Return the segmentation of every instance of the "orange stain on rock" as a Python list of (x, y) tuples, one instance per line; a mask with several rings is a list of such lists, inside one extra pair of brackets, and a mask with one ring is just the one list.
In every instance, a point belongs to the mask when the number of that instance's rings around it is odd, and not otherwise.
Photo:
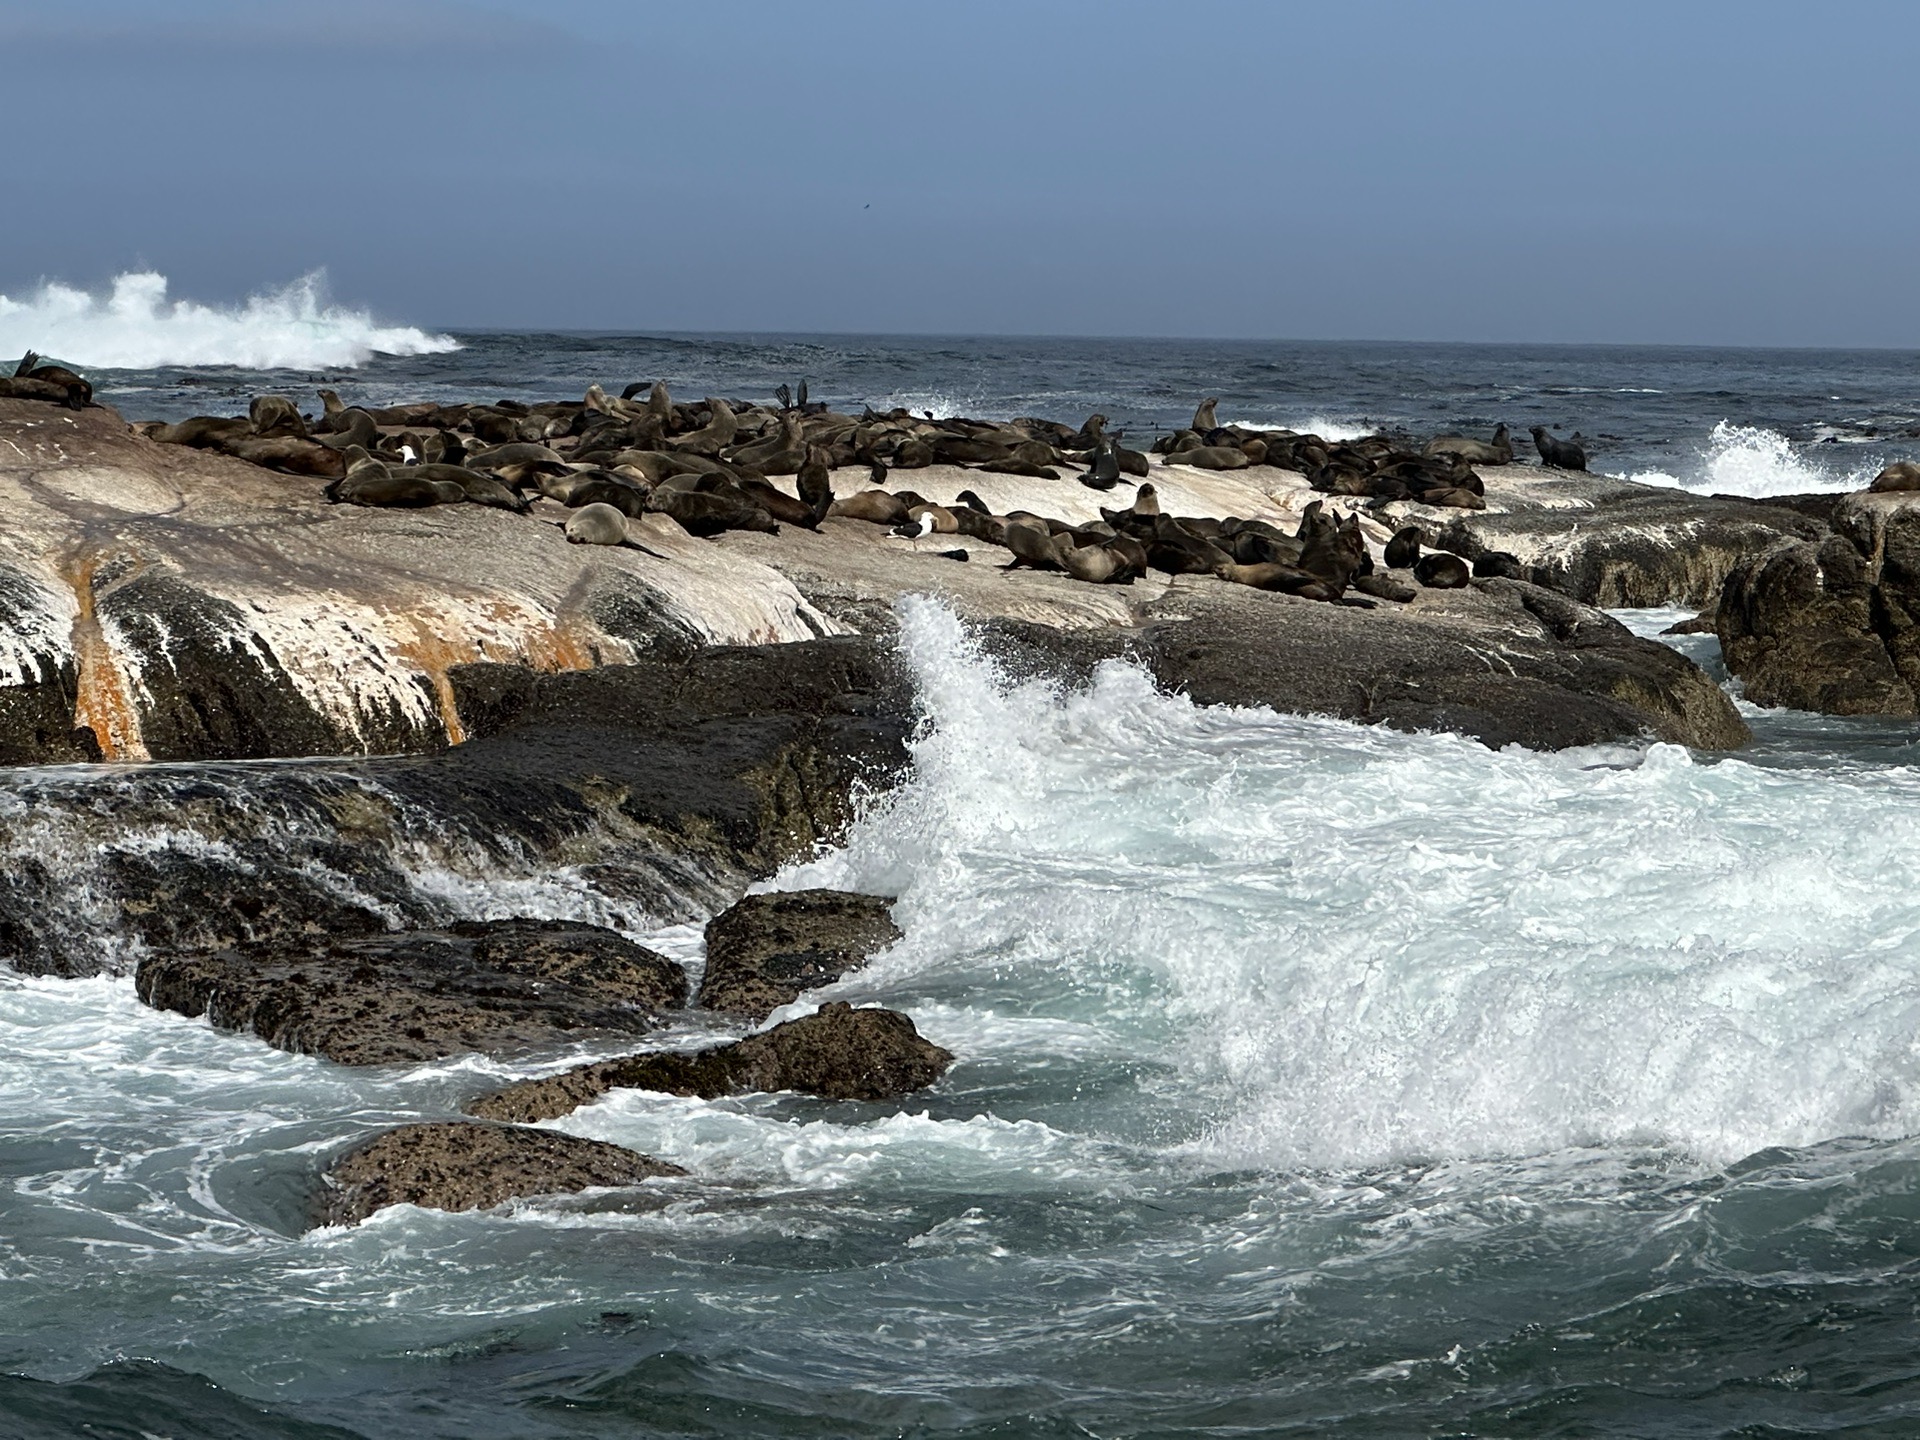
[(96, 552), (81, 552), (64, 564), (60, 574), (73, 591), (77, 608), (70, 635), (77, 677), (74, 719), (77, 726), (92, 729), (104, 760), (148, 760), (129, 683), (109, 644), (95, 610), (94, 581), (102, 556)]
[(467, 733), (459, 714), (449, 671), (456, 666), (478, 663), (516, 664), (547, 672), (593, 669), (600, 661), (593, 651), (559, 627), (512, 605), (489, 601), (476, 607), (492, 633), (480, 635), (438, 630), (432, 618), (415, 615), (406, 616), (415, 638), (396, 645), (395, 653), (426, 675), (434, 690), (437, 707), (450, 744), (463, 744)]

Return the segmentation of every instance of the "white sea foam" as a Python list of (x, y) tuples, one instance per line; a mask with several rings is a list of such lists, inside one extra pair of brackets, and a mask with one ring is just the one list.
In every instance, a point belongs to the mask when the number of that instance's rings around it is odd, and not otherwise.
[(317, 271), (281, 288), (254, 295), (241, 305), (217, 306), (169, 298), (167, 277), (153, 272), (130, 272), (118, 276), (104, 295), (49, 281), (21, 298), (0, 295), (0, 355), (15, 355), (29, 349), (89, 369), (144, 369), (162, 366), (229, 366), (250, 369), (312, 369), (362, 365), (376, 353), (407, 356), (447, 352), (460, 348), (456, 340), (411, 327), (381, 325), (365, 310), (331, 304), (325, 299), (323, 275)]
[(1844, 472), (1825, 469), (1801, 456), (1787, 437), (1764, 427), (1736, 425), (1723, 419), (1714, 426), (1697, 468), (1684, 477), (1660, 470), (1641, 471), (1625, 477), (1638, 483), (1686, 489), (1698, 492), (1760, 497), (1822, 491), (1861, 490), (1879, 468), (1877, 463), (1858, 465)]
[(1528, 1155), (1584, 1144), (1674, 1145), (1710, 1161), (1850, 1134), (1896, 1136), (1920, 1129), (1920, 960), (1920, 774), (1899, 770), (1858, 778), (1696, 761), (1677, 747), (1546, 756), (1310, 719), (1197, 707), (1157, 693), (1139, 671), (1112, 664), (1078, 697), (998, 683), (946, 611), (918, 603), (904, 610), (904, 638), (934, 727), (918, 743), (914, 785), (859, 829), (845, 855), (809, 875), (897, 893), (907, 940), (839, 988), (848, 998), (920, 992), (951, 1004), (1030, 1005), (1104, 1029), (1118, 1047), (1158, 1058), (1189, 1110), (1212, 1118), (1194, 1153), (1228, 1165), (1345, 1167), (1420, 1156)]
[(1304, 434), (1315, 434), (1328, 441), (1341, 442), (1361, 439), (1378, 433), (1379, 426), (1355, 419), (1337, 419), (1322, 415), (1314, 415), (1301, 419), (1284, 422), (1237, 419), (1226, 420), (1221, 423), (1256, 431), (1271, 431), (1286, 430)]

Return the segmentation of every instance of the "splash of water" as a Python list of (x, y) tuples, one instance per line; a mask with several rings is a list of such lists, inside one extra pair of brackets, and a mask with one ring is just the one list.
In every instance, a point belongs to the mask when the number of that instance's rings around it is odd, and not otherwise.
[[(1544, 755), (1256, 711), (1200, 708), (1156, 692), (1141, 671), (1110, 664), (1081, 695), (1002, 681), (947, 612), (922, 602), (903, 611), (903, 639), (933, 725), (917, 744), (915, 781), (827, 867), (854, 884), (898, 891), (909, 939), (873, 974), (846, 987), (922, 985), (931, 998), (996, 995), (999, 1012), (1031, 1010), (1093, 1026), (1113, 1052), (1153, 1057), (1191, 1112), (1209, 1119), (1195, 1151), (1226, 1165), (1351, 1167), (1419, 1157), (1519, 1156), (1579, 1145), (1664, 1145), (1718, 1164), (1766, 1147), (1920, 1130), (1920, 967), (1911, 958), (1920, 926), (1920, 773), (1769, 772), (1731, 759), (1701, 764), (1676, 747)], [(943, 1040), (966, 1052), (964, 1024), (951, 1019)]]
[(1698, 469), (1684, 480), (1666, 471), (1642, 471), (1626, 477), (1636, 482), (1707, 493), (1760, 497), (1827, 491), (1862, 490), (1878, 468), (1877, 462), (1841, 472), (1825, 469), (1802, 456), (1789, 438), (1765, 427), (1740, 425), (1721, 419), (1712, 429)]
[(311, 369), (363, 365), (377, 353), (406, 356), (442, 353), (461, 348), (452, 338), (411, 327), (381, 325), (365, 310), (327, 303), (322, 272), (313, 272), (279, 289), (256, 294), (238, 306), (214, 306), (168, 298), (168, 278), (152, 271), (118, 275), (106, 295), (99, 295), (58, 282), (47, 282), (21, 299), (0, 294), (0, 355), (15, 355), (29, 348), (88, 369), (147, 369), (162, 366), (226, 366), (247, 369)]

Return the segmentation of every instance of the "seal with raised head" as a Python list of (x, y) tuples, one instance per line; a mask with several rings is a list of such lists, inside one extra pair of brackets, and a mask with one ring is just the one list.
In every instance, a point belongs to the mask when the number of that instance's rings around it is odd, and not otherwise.
[(1217, 397), (1210, 397), (1203, 400), (1196, 409), (1191, 427), (1193, 431), (1203, 437), (1220, 428), (1216, 417)]
[(1587, 467), (1587, 457), (1583, 448), (1572, 440), (1562, 440), (1550, 435), (1544, 426), (1532, 426), (1531, 433), (1542, 462), (1550, 467), (1574, 471), (1585, 471)]
[(1418, 526), (1406, 526), (1395, 532), (1386, 545), (1384, 553), (1384, 564), (1391, 569), (1410, 569), (1419, 561), (1424, 533)]
[(70, 408), (78, 410), (92, 404), (92, 386), (84, 378), (65, 366), (44, 363), (36, 352), (28, 349), (15, 369), (15, 380), (32, 380), (58, 387), (65, 392), (64, 403)]

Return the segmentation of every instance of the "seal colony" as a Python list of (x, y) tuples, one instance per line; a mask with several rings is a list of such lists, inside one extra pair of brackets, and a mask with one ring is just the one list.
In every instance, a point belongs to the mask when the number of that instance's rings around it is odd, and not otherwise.
[[(804, 380), (797, 394), (781, 385), (772, 404), (710, 396), (694, 404), (674, 400), (663, 382), (628, 385), (616, 396), (594, 383), (579, 401), (347, 405), (334, 390), (319, 390), (320, 413), (303, 413), (290, 396), (258, 395), (245, 416), (203, 416), (133, 426), (146, 439), (225, 454), (283, 474), (323, 480), (332, 503), (388, 509), (476, 503), (558, 523), (575, 544), (636, 545), (630, 522), (660, 514), (700, 539), (735, 530), (778, 535), (781, 525), (816, 531), (828, 517), (867, 521), (902, 539), (954, 536), (1006, 550), (1005, 568), (1043, 571), (1088, 584), (1125, 585), (1148, 574), (1195, 575), (1318, 601), (1364, 607), (1409, 601), (1418, 585), (1454, 585), (1451, 569), (1437, 583), (1409, 565), (1405, 577), (1384, 577), (1359, 517), (1401, 502), (1444, 510), (1483, 510), (1485, 485), (1474, 463), (1512, 463), (1513, 447), (1503, 424), (1490, 441), (1442, 435), (1416, 451), (1384, 436), (1337, 442), (1309, 433), (1221, 425), (1213, 397), (1198, 404), (1191, 426), (1163, 436), (1148, 453), (1128, 448), (1098, 412), (1076, 426), (1033, 417), (999, 422), (866, 409), (857, 417), (808, 400)], [(1166, 514), (1150, 477), (1167, 466), (1205, 472), (1242, 471), (1262, 466), (1298, 472), (1328, 500), (1309, 505), (1291, 530), (1258, 517)], [(898, 483), (896, 475), (940, 466), (1113, 491), (1133, 486), (1131, 503), (1077, 523), (1035, 508), (995, 511), (971, 489), (944, 505)], [(1566, 465), (1566, 445), (1536, 431), (1547, 464)], [(866, 483), (836, 490), (835, 474), (851, 469)], [(35, 381), (52, 400), (59, 377)]]

